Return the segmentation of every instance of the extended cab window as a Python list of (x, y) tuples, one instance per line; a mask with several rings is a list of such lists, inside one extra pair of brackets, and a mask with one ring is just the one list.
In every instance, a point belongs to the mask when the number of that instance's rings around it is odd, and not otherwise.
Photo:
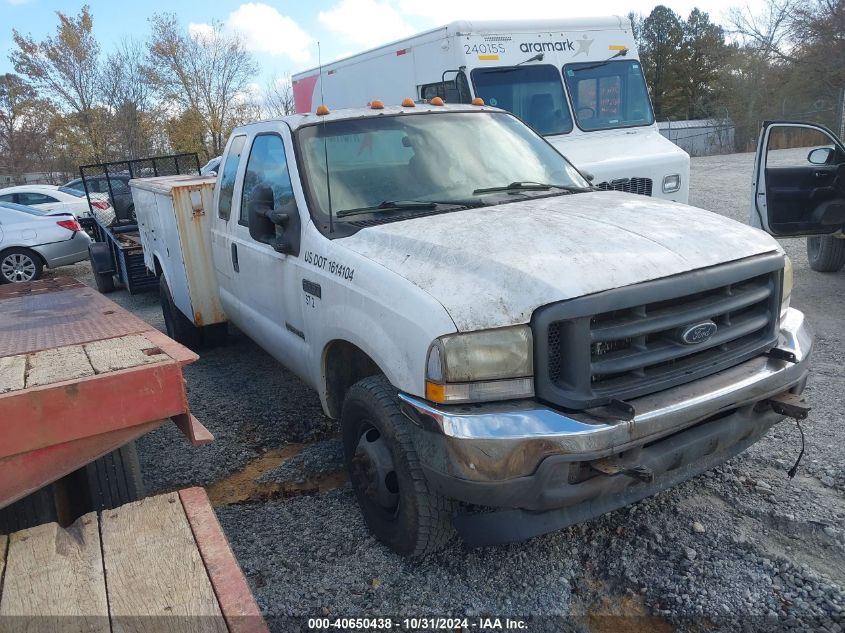
[(218, 217), (225, 220), (230, 218), (235, 181), (246, 136), (241, 135), (233, 138), (226, 156), (226, 161), (220, 179), (220, 190), (218, 204)]
[(274, 134), (265, 134), (255, 137), (250, 152), (244, 179), (240, 211), (240, 224), (248, 225), (248, 211), (253, 193), (259, 186), (270, 186), (273, 192), (275, 208), (281, 206), (289, 201), (293, 197), (293, 193), (287, 164), (286, 155), (281, 137)]
[(563, 70), (568, 90), (572, 98), (577, 125), (585, 131), (635, 126), (652, 125), (654, 119), (640, 63), (634, 60), (592, 63), (567, 64)]

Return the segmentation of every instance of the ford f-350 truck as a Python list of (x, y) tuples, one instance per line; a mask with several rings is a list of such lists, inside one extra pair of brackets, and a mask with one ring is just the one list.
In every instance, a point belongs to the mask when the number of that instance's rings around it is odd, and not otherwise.
[(442, 547), (456, 530), (471, 544), (499, 543), (538, 535), (629, 504), (711, 468), (754, 443), (785, 416), (807, 415), (799, 399), (807, 378), (812, 337), (801, 312), (791, 307), (792, 267), (775, 240), (761, 231), (683, 204), (624, 193), (597, 191), (557, 150), (510, 113), (483, 105), (446, 106), (437, 100), (386, 107), (375, 101), (368, 108), (297, 115), (236, 128), (230, 137), (217, 178), (166, 177), (131, 181), (148, 267), (160, 275), (163, 311), (170, 336), (195, 346), (229, 320), (318, 392), (326, 415), (339, 420), (350, 477), (366, 523), (377, 537), (402, 555), (421, 555)]

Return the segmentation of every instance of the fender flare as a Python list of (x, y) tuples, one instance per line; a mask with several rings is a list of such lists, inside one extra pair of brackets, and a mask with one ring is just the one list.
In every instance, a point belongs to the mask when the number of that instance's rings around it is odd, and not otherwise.
[(88, 246), (89, 259), (94, 272), (98, 274), (116, 274), (116, 269), (114, 260), (109, 243), (103, 242), (91, 242)]

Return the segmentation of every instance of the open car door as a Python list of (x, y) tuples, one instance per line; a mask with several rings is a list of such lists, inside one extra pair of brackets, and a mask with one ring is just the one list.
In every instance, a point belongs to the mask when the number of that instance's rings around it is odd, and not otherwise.
[(763, 125), (758, 141), (752, 190), (751, 224), (775, 236), (817, 236), (841, 232), (845, 223), (845, 147), (835, 134), (822, 125), (789, 121), (766, 121)]

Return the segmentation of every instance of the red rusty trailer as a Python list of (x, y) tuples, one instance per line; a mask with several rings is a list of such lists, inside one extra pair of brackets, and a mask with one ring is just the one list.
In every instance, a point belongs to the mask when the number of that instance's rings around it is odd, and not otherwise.
[[(181, 367), (199, 358), (195, 354), (106, 298), (98, 292), (71, 278), (51, 278), (22, 284), (0, 286), (0, 509), (72, 473), (88, 468), (87, 475), (74, 481), (88, 482), (90, 506), (70, 509), (75, 515), (132, 500), (132, 462), (135, 439), (172, 419), (194, 444), (205, 444), (214, 438), (190, 413)], [(70, 501), (63, 499), (64, 506), (79, 498), (78, 490), (68, 491)], [(120, 447), (132, 446), (133, 453)]]

